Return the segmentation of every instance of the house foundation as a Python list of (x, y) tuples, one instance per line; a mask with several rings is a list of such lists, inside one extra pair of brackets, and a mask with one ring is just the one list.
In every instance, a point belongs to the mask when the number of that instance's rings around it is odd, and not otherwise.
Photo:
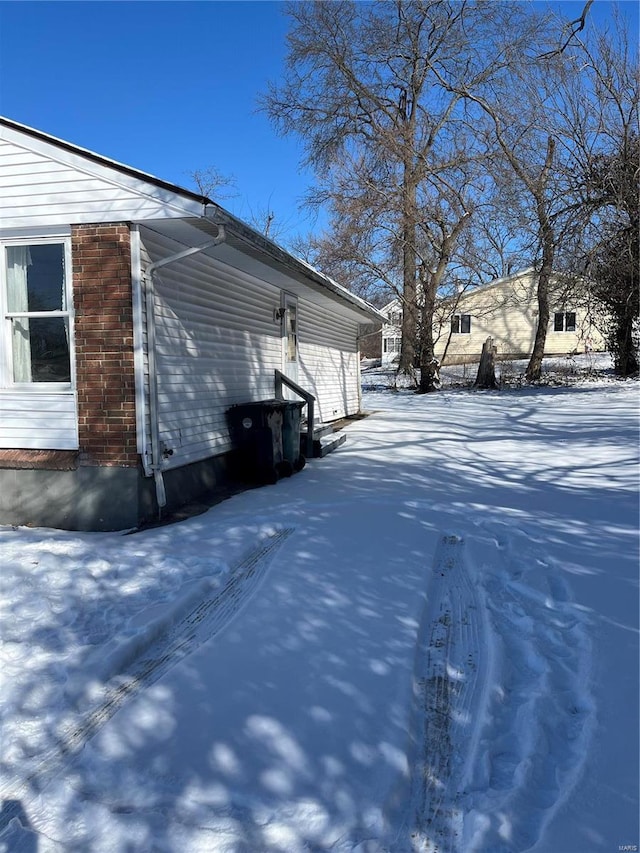
[[(43, 527), (77, 531), (111, 531), (132, 529), (160, 517), (152, 478), (145, 477), (141, 467), (62, 466), (56, 459), (55, 467), (14, 467), (0, 467), (0, 525)], [(164, 476), (167, 504), (162, 510), (162, 518), (192, 501), (205, 497), (209, 499), (218, 492), (226, 494), (233, 477), (232, 452), (165, 472)]]

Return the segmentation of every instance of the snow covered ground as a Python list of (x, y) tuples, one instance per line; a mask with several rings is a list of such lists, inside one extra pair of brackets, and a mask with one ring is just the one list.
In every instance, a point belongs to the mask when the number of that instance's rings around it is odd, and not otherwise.
[(638, 849), (639, 385), (600, 377), (569, 386), (481, 392), (454, 389), (427, 396), (385, 390), (383, 381), (367, 382), (363, 404), (372, 416), (347, 426), (348, 441), (336, 452), (275, 485), (242, 493), (185, 522), (126, 535), (0, 528), (0, 728), (1, 853), (276, 853), (409, 853), (519, 853), (581, 853)]

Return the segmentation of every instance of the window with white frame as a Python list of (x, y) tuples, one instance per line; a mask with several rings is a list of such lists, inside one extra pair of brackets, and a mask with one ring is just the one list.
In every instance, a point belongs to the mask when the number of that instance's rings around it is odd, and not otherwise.
[(554, 312), (554, 331), (559, 332), (576, 332), (576, 312), (571, 311)]
[(65, 239), (5, 243), (2, 252), (2, 291), (0, 298), (4, 320), (4, 339), (0, 354), (0, 376), (5, 387), (46, 383), (50, 389), (55, 382), (69, 388), (71, 381), (71, 340), (72, 330), (70, 296), (70, 243)]
[(454, 314), (451, 318), (451, 334), (469, 334), (471, 331), (471, 314)]
[(390, 338), (384, 338), (384, 353), (399, 353), (401, 350), (401, 338), (397, 337)]

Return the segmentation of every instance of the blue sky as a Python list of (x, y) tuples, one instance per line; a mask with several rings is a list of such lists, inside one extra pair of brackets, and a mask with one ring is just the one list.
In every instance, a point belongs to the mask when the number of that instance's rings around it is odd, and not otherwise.
[[(0, 114), (180, 185), (193, 187), (188, 173), (211, 166), (235, 177), (237, 197), (223, 200), (222, 204), (244, 219), (250, 219), (268, 206), (276, 215), (275, 224), (291, 233), (308, 231), (318, 224), (297, 208), (313, 176), (301, 168), (302, 147), (295, 139), (278, 137), (266, 116), (257, 112), (256, 100), (270, 79), (277, 79), (283, 71), (287, 22), (280, 2), (112, 2), (0, 2)], [(596, 0), (591, 13), (594, 21), (602, 20), (611, 11), (609, 0)], [(563, 14), (577, 16), (584, 6), (582, 0), (561, 3)], [(621, 3), (624, 14), (632, 16), (637, 33), (638, 6), (634, 0)]]
[(270, 203), (280, 219), (298, 217), (297, 205), (312, 177), (299, 171), (302, 149), (294, 140), (278, 138), (266, 116), (257, 113), (256, 99), (270, 78), (277, 77), (283, 65), (287, 24), (280, 2), (1, 2), (0, 7), (0, 114), (180, 185), (193, 187), (188, 173), (214, 164), (223, 173), (235, 176), (238, 196), (221, 203), (246, 219)]

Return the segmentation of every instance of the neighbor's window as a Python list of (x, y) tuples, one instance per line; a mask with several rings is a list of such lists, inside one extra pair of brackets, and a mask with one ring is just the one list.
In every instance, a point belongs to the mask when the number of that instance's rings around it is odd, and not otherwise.
[(576, 312), (554, 312), (554, 331), (559, 332), (575, 332), (576, 328)]
[(384, 341), (384, 349), (385, 353), (399, 353), (401, 350), (401, 338), (386, 338)]
[(71, 378), (70, 361), (70, 314), (67, 295), (67, 275), (65, 259), (65, 242), (44, 242), (39, 244), (9, 245), (5, 248), (6, 301), (5, 326), (8, 330), (11, 351), (10, 360), (10, 377), (14, 383), (69, 383)]
[(401, 325), (402, 321), (402, 313), (399, 311), (392, 311), (389, 318), (390, 323), (396, 325)]
[(451, 316), (451, 334), (469, 334), (471, 330), (471, 314), (456, 314)]

